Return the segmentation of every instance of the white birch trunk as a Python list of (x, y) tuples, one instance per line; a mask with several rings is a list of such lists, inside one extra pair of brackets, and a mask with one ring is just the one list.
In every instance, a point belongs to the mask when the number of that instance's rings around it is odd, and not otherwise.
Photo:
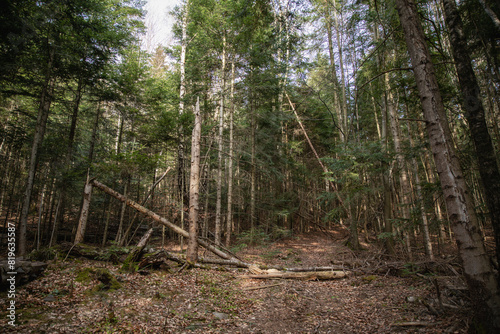
[(191, 161), (191, 167), (189, 191), (190, 200), (189, 205), (189, 238), (187, 250), (187, 260), (192, 263), (196, 263), (198, 256), (198, 224), (199, 202), (200, 165), (200, 151), (201, 129), (201, 121), (202, 123), (199, 107), (199, 97), (197, 100), (195, 111), (195, 124), (193, 130), (192, 138)]

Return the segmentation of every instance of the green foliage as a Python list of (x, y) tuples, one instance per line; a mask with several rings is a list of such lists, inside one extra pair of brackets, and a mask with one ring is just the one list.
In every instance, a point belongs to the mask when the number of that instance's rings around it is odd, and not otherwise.
[(113, 243), (103, 251), (101, 253), (97, 258), (98, 260), (103, 261), (109, 261), (113, 263), (113, 264), (117, 264), (119, 261), (119, 257), (130, 252), (130, 249), (127, 247), (123, 247), (119, 246), (115, 243)]
[(292, 231), (288, 229), (281, 227), (277, 225), (272, 225), (269, 230), (269, 232), (266, 232), (266, 228), (262, 226), (245, 231), (241, 233), (237, 236), (238, 241), (238, 245), (245, 245), (245, 247), (248, 245), (265, 245), (265, 244), (289, 237), (292, 235)]
[(38, 250), (34, 250), (26, 257), (30, 260), (35, 261), (40, 261), (45, 262), (50, 260), (54, 260), (58, 255), (59, 254), (56, 249), (52, 248), (44, 247), (45, 248), (41, 248)]
[(262, 245), (267, 243), (270, 242), (270, 236), (265, 232), (264, 228), (260, 227), (256, 228), (250, 229), (241, 233), (237, 236), (238, 242), (239, 243), (241, 243), (249, 245)]

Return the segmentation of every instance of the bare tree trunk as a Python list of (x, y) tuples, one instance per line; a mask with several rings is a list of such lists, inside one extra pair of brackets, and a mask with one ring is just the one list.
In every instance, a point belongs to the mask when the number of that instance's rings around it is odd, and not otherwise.
[[(424, 242), (425, 252), (430, 261), (434, 261), (434, 258), (432, 246), (431, 239), (429, 231), (429, 226), (422, 194), (421, 184), (419, 175), (418, 170), (418, 163), (416, 159), (412, 158), (411, 164), (413, 172), (415, 179), (415, 184), (416, 190), (417, 200), (420, 204), (421, 215), (422, 223), (422, 227)], [(414, 147), (410, 124), (408, 124), (408, 134), (410, 142), (410, 147)]]
[(201, 123), (202, 123), (199, 104), (199, 97), (197, 100), (195, 112), (195, 122), (192, 137), (191, 162), (191, 167), (189, 191), (190, 200), (189, 207), (189, 238), (186, 256), (188, 261), (192, 263), (196, 263), (198, 256), (198, 227), (199, 199), (200, 168), (200, 151), (201, 129)]
[(27, 233), (28, 217), (30, 208), (32, 192), (34, 184), (39, 151), (44, 137), (46, 126), (55, 85), (55, 78), (52, 77), (52, 70), (55, 52), (53, 48), (50, 51), (49, 58), (46, 71), (45, 80), (40, 99), (36, 127), (31, 152), (30, 161), (24, 197), (22, 209), (19, 226), (19, 233), (18, 246), (19, 256), (23, 256), (26, 255), (27, 249)]
[(226, 238), (225, 243), (226, 247), (229, 247), (231, 238), (233, 222), (232, 219), (233, 184), (233, 164), (234, 144), (233, 140), (234, 134), (233, 132), (234, 122), (233, 118), (234, 114), (234, 94), (235, 72), (235, 66), (234, 61), (231, 64), (231, 95), (230, 106), (229, 143), (228, 171), (228, 184), (227, 215)]
[(466, 42), (464, 38), (463, 25), (456, 6), (455, 0), (443, 0), (445, 12), (445, 17), (450, 36), (451, 45), (463, 98), (463, 105), (471, 134), (473, 140), (478, 161), (479, 172), (481, 177), (482, 185), (485, 191), (485, 201), (489, 210), (491, 222), (494, 230), (496, 245), (496, 254), (498, 262), (500, 263), (500, 174), (497, 162), (496, 155), (488, 129), (485, 117), (485, 112), (480, 93), (480, 89), (474, 72), (472, 67)]
[(87, 180), (84, 191), (84, 196), (81, 213), (80, 212), (79, 222), (74, 242), (75, 245), (83, 241), (86, 228), (87, 224), (88, 217), (90, 205), (92, 186), (89, 178), (89, 174), (87, 174)]
[[(105, 224), (102, 241), (101, 247), (105, 247), (107, 240), (108, 232), (109, 228), (109, 224), (111, 212), (111, 200), (109, 200), (108, 209), (107, 207)], [(82, 210), (83, 212), (83, 208), (82, 206)]]
[[(410, 195), (411, 191), (409, 181), (401, 146), (401, 141), (399, 129), (399, 119), (397, 115), (395, 103), (389, 83), (389, 74), (385, 73), (385, 87), (387, 96), (386, 99), (386, 104), (393, 141), (394, 149), (396, 153), (396, 160), (399, 173), (400, 187), (401, 196), (400, 197), (400, 201), (402, 217), (408, 224), (411, 218), (410, 213), (410, 202), (411, 204)], [(410, 260), (412, 257), (412, 252), (409, 238), (406, 238), (406, 246)], [(407, 230), (403, 233), (408, 234)]]
[(460, 256), (464, 267), (464, 272), (470, 291), (477, 319), (489, 332), (500, 332), (500, 295), (496, 277), (484, 247), (478, 227), (471, 218), (471, 213), (466, 202), (466, 190), (459, 179), (463, 179), (461, 168), (452, 160), (455, 153), (452, 144), (452, 139), (445, 129), (447, 121), (444, 117), (444, 108), (430, 54), (415, 4), (412, 0), (396, 0), (396, 6), (399, 14), (400, 22), (405, 34), (406, 43), (410, 56), (426, 122), (431, 149), (433, 153), (447, 207), (448, 215), (456, 238)]
[(220, 102), (219, 123), (219, 131), (217, 139), (218, 141), (218, 159), (217, 182), (216, 209), (215, 232), (215, 243), (220, 246), (221, 243), (221, 234), (222, 230), (221, 226), (222, 186), (223, 181), (222, 174), (222, 161), (223, 139), (224, 113), (224, 101), (225, 79), (226, 46), (226, 40), (224, 35), (223, 40), (222, 63), (221, 72)]
[(121, 147), (122, 137), (124, 125), (124, 117), (121, 112), (118, 112), (119, 120), (118, 118), (118, 123), (117, 132), (115, 140), (115, 153), (118, 154), (120, 153)]
[(343, 131), (344, 142), (347, 141), (348, 134), (347, 105), (347, 98), (345, 84), (346, 83), (345, 78), (345, 74), (343, 56), (343, 52), (342, 48), (343, 48), (339, 25), (338, 20), (337, 7), (336, 0), (333, 0), (334, 14), (334, 22), (336, 33), (338, 50), (339, 54), (339, 65), (341, 76), (341, 80), (340, 84), (342, 101), (341, 108), (342, 118), (341, 116), (342, 123), (341, 127)]
[(256, 170), (256, 121), (254, 103), (252, 96), (251, 107), (251, 173), (250, 178), (251, 176), (250, 185), (250, 213), (251, 235), (251, 242), (253, 242), (253, 236), (255, 225), (255, 204)]
[[(328, 48), (330, 61), (331, 79), (333, 83), (334, 87), (333, 92), (333, 98), (335, 105), (335, 109), (337, 112), (339, 119), (340, 126), (339, 127), (341, 130), (340, 137), (342, 142), (345, 142), (346, 138), (344, 131), (343, 123), (343, 116), (341, 104), (339, 100), (339, 92), (338, 94), (339, 83), (336, 71), (335, 64), (336, 64), (335, 59), (333, 48), (332, 23), (331, 21), (329, 0), (325, 0), (325, 17), (328, 42)], [(333, 10), (336, 11), (335, 7)]]
[[(190, 2), (187, 0), (185, 6), (182, 21), (182, 39), (181, 44), (180, 67), (180, 81), (179, 104), (179, 117), (184, 114), (185, 103), (184, 102), (186, 90), (185, 68), (186, 64), (186, 56), (188, 40), (187, 39), (187, 27), (188, 23)], [(184, 162), (185, 158), (184, 145), (184, 130), (181, 124), (178, 130), (179, 138), (177, 152), (178, 150), (177, 165), (179, 194), (181, 198), (181, 225), (185, 224), (184, 223), (183, 207), (185, 203), (185, 197), (186, 191), (185, 187)]]
[[(126, 209), (126, 204), (124, 201), (121, 206), (119, 224), (117, 233), (115, 237), (115, 242), (119, 242), (120, 239), (122, 234), (123, 225)], [(127, 175), (124, 179), (125, 184), (124, 185), (124, 196), (126, 197), (128, 196), (129, 178)]]

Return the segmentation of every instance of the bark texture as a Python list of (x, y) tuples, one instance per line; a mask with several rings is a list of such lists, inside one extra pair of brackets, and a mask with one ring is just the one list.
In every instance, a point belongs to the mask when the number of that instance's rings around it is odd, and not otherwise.
[(500, 297), (496, 277), (485, 250), (477, 224), (471, 218), (472, 214), (466, 202), (467, 196), (460, 167), (454, 161), (454, 149), (452, 145), (451, 137), (446, 129), (446, 122), (443, 103), (441, 97), (433, 65), (415, 4), (412, 0), (396, 0), (396, 5), (406, 41), (421, 101), (430, 144), (436, 165), (448, 212), (448, 217), (451, 223), (464, 269), (464, 273), (467, 280), (476, 312), (477, 318), (481, 325), (489, 328), (491, 332), (500, 330)]
[(456, 5), (455, 0), (443, 0), (445, 19), (449, 33), (453, 56), (459, 80), (463, 101), (463, 106), (465, 110), (465, 115), (468, 122), (478, 161), (478, 165), (483, 187), (485, 191), (485, 199), (490, 215), (491, 222), (494, 230), (496, 245), (496, 254), (498, 262), (500, 263), (500, 174), (492, 141), (488, 131), (483, 103), (480, 94), (480, 89), (473, 69), (471, 63), (463, 31), (463, 24)]
[(189, 239), (187, 251), (187, 260), (192, 263), (196, 263), (198, 256), (198, 223), (199, 201), (200, 166), (200, 151), (201, 129), (201, 117), (199, 107), (199, 98), (198, 98), (195, 111), (195, 122), (192, 135), (191, 164), (190, 182), (189, 191), (190, 200), (189, 203)]

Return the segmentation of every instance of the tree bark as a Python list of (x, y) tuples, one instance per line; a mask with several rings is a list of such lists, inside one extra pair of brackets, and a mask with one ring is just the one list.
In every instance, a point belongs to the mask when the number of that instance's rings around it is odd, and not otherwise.
[[(328, 43), (328, 48), (330, 61), (331, 79), (334, 86), (333, 92), (333, 99), (335, 104), (335, 108), (338, 112), (340, 127), (341, 131), (340, 136), (341, 142), (345, 142), (346, 139), (344, 131), (343, 123), (343, 114), (341, 104), (339, 100), (338, 94), (339, 83), (336, 71), (335, 64), (335, 58), (333, 48), (332, 24), (331, 20), (330, 11), (330, 0), (325, 0), (325, 20), (327, 33)], [(336, 11), (335, 7), (333, 10)]]
[(478, 226), (473, 221), (466, 202), (466, 191), (462, 182), (463, 178), (461, 168), (453, 160), (455, 154), (450, 134), (446, 129), (446, 122), (443, 104), (430, 54), (419, 18), (416, 6), (412, 0), (396, 0), (396, 5), (404, 32), (407, 46), (410, 56), (422, 106), (431, 148), (433, 153), (447, 208), (448, 214), (455, 236), (459, 252), (464, 268), (464, 272), (471, 294), (477, 320), (491, 332), (498, 332), (500, 328), (500, 296), (496, 277), (484, 247)]
[(200, 155), (201, 125), (202, 120), (201, 119), (199, 103), (199, 97), (197, 100), (195, 112), (195, 122), (192, 135), (191, 164), (190, 182), (189, 189), (190, 202), (189, 205), (189, 238), (187, 250), (187, 260), (191, 263), (196, 263), (198, 258), (198, 224), (199, 202), (200, 165)]
[[(393, 142), (394, 149), (396, 156), (397, 169), (399, 173), (400, 193), (400, 204), (402, 217), (406, 224), (404, 233), (406, 236), (409, 232), (410, 218), (411, 220), (410, 209), (410, 192), (411, 194), (410, 184), (401, 146), (401, 137), (399, 129), (399, 119), (398, 117), (394, 99), (389, 82), (389, 75), (387, 72), (384, 77), (385, 78), (386, 100), (387, 113), (389, 121)], [(408, 255), (411, 261), (412, 255), (411, 246), (408, 238), (406, 238), (406, 244)]]
[(480, 90), (472, 65), (463, 31), (463, 24), (456, 6), (455, 0), (443, 0), (445, 18), (449, 33), (453, 56), (459, 80), (463, 101), (463, 105), (473, 141), (478, 162), (478, 166), (483, 188), (485, 192), (486, 202), (489, 212), (495, 236), (497, 261), (500, 263), (500, 174), (496, 158), (496, 154), (488, 129), (485, 116), (485, 112), (482, 100), (480, 96)]
[(84, 191), (82, 208), (80, 213), (79, 222), (74, 242), (75, 245), (83, 241), (86, 228), (87, 224), (88, 217), (90, 205), (92, 189), (92, 186), (89, 179), (89, 175), (87, 175), (87, 181), (85, 185)]
[[(185, 6), (182, 21), (182, 39), (181, 44), (180, 67), (180, 80), (179, 103), (179, 118), (184, 114), (185, 104), (184, 102), (186, 90), (185, 68), (186, 60), (187, 46), (188, 42), (187, 37), (187, 27), (188, 23), (190, 2), (187, 0)], [(178, 150), (177, 164), (177, 173), (178, 187), (181, 200), (181, 209), (184, 205), (186, 192), (185, 186), (184, 163), (185, 158), (184, 145), (184, 130), (181, 122), (177, 133), (179, 134), (177, 152)], [(183, 226), (184, 220), (183, 210), (181, 210), (181, 223)]]
[(55, 54), (55, 49), (51, 48), (49, 52), (49, 58), (47, 66), (44, 85), (42, 89), (39, 106), (36, 127), (32, 146), (28, 173), (22, 209), (19, 226), (18, 249), (20, 257), (26, 255), (27, 249), (27, 230), (28, 218), (37, 165), (39, 152), (44, 136), (51, 103), (55, 85), (55, 79), (52, 75), (54, 58)]
[(500, 29), (500, 20), (493, 10), (486, 4), (485, 0), (479, 0), (480, 3), (483, 8), (489, 17), (490, 17), (497, 28), (499, 31)]
[(219, 130), (217, 139), (218, 143), (218, 159), (217, 180), (216, 209), (215, 232), (215, 243), (220, 246), (221, 243), (221, 235), (222, 229), (221, 225), (222, 197), (222, 185), (223, 181), (222, 174), (223, 135), (224, 117), (224, 100), (225, 78), (226, 47), (226, 40), (224, 35), (223, 40), (222, 63), (221, 72), (220, 102), (219, 121)]
[(233, 140), (234, 134), (234, 122), (233, 118), (234, 114), (234, 94), (235, 72), (235, 65), (233, 60), (231, 67), (231, 93), (229, 123), (229, 143), (228, 166), (228, 191), (227, 206), (226, 237), (225, 244), (228, 248), (230, 245), (233, 224), (232, 217), (233, 185), (233, 164), (234, 144)]

